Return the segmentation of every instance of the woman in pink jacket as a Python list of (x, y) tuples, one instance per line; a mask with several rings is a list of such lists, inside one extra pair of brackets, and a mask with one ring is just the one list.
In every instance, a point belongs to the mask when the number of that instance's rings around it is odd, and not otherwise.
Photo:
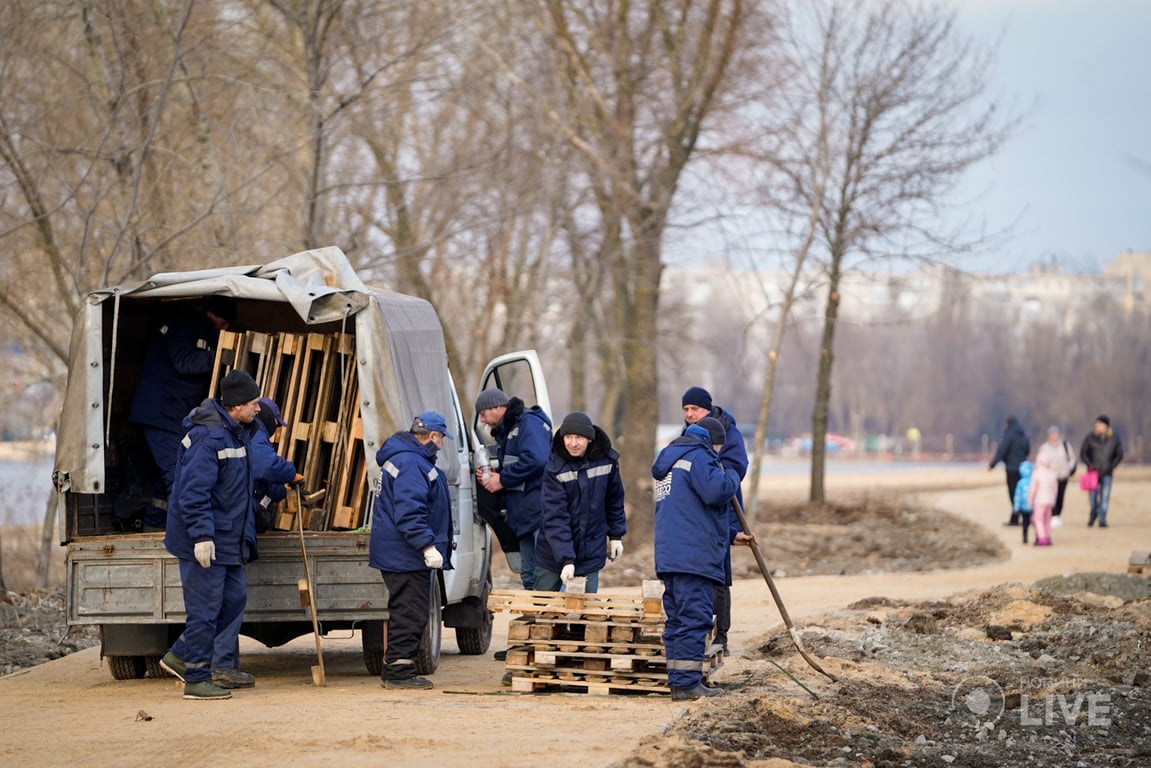
[(1035, 546), (1048, 546), (1052, 545), (1051, 531), (1052, 510), (1057, 498), (1059, 482), (1058, 474), (1049, 456), (1041, 450), (1037, 457), (1034, 471), (1031, 478), (1028, 494), (1029, 504), (1033, 510), (1033, 521), (1036, 535)]

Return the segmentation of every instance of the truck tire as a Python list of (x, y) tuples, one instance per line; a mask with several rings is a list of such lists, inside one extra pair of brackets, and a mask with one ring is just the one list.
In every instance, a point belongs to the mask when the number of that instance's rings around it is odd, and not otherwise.
[(143, 656), (107, 656), (109, 666), (113, 679), (120, 680), (139, 679), (144, 677), (147, 671), (147, 665)]
[(172, 678), (169, 674), (160, 667), (160, 656), (144, 656), (148, 677), (156, 679), (167, 678)]
[(494, 613), (486, 608), (491, 585), (490, 580), (486, 583), (480, 599), (484, 607), (482, 623), (480, 626), (460, 626), (455, 628), (455, 636), (461, 655), (481, 655), (486, 653), (490, 646), (493, 628), (494, 618)]
[(363, 622), (361, 628), (361, 636), (364, 664), (369, 674), (379, 677), (382, 673), (385, 651), (384, 636), (386, 632), (387, 623), (379, 620), (370, 620)]
[(431, 583), (429, 617), (416, 659), (416, 669), (418, 674), (425, 675), (434, 673), (438, 667), (440, 656), (442, 633), (442, 602), (438, 579), (432, 578)]

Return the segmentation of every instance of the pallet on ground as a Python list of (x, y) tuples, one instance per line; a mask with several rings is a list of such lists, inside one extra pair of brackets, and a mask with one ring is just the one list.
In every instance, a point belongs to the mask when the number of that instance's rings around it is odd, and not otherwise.
[[(509, 623), (506, 669), (512, 676), (513, 691), (528, 692), (555, 690), (579, 690), (590, 693), (617, 693), (630, 692), (669, 693), (667, 665), (662, 638), (666, 619), (662, 611), (662, 582), (645, 581), (641, 594), (585, 594), (581, 592), (551, 592), (520, 590), (495, 590), (489, 595), (489, 610), (519, 613)], [(722, 647), (711, 642), (710, 636), (702, 670), (707, 677), (722, 665)]]
[(664, 620), (661, 599), (639, 595), (600, 593), (589, 594), (519, 590), (493, 590), (489, 595), (488, 610), (556, 618), (579, 618), (590, 621), (598, 620), (627, 621), (658, 623)]
[(1151, 575), (1151, 552), (1144, 550), (1133, 550), (1129, 559), (1128, 568), (1128, 573), (1141, 574), (1147, 574)]

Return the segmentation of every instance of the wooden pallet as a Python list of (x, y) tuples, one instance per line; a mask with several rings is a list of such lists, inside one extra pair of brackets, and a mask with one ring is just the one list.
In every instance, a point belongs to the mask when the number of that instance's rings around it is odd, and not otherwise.
[(494, 612), (505, 611), (522, 615), (534, 615), (544, 618), (576, 618), (586, 621), (599, 621), (660, 623), (664, 621), (662, 606), (662, 591), (659, 597), (601, 593), (584, 594), (580, 593), (515, 590), (493, 590), (489, 595), (488, 608)]
[(297, 527), (298, 514), (305, 512), (304, 527), (312, 530), (353, 529), (363, 525), (369, 494), (363, 448), (363, 423), (359, 409), (358, 384), (351, 361), (354, 357), (354, 335), (349, 333), (267, 333), (255, 331), (236, 332), (221, 331), (210, 393), (215, 397), (220, 379), (232, 370), (243, 369), (252, 374), (264, 395), (279, 404), (286, 424), (275, 444), (278, 454), (293, 463), (309, 491), (330, 490), (321, 501), (300, 511), (293, 495), (277, 506), (275, 528), (288, 531)]
[[(670, 693), (662, 636), (666, 619), (662, 610), (662, 582), (650, 581), (644, 583), (641, 595), (627, 594), (493, 590), (489, 596), (488, 609), (520, 614), (509, 621), (506, 670), (511, 673), (513, 691), (579, 690), (590, 693), (620, 693), (627, 692)], [(723, 659), (722, 647), (710, 641), (704, 663), (705, 676), (719, 668)], [(569, 582), (569, 587), (580, 587), (579, 582)]]

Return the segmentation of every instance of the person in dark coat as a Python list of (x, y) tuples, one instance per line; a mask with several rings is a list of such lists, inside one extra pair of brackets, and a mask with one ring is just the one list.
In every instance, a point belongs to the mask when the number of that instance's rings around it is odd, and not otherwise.
[(199, 309), (174, 311), (153, 330), (129, 413), (129, 421), (142, 427), (143, 435), (159, 473), (151, 504), (145, 512), (142, 525), (145, 531), (163, 531), (173, 482), (179, 444), (185, 433), (182, 423), (186, 415), (205, 398), (209, 391), (219, 333), (236, 319), (236, 303), (231, 297), (209, 296)]
[(212, 668), (216, 636), (242, 615), (246, 602), (245, 564), (255, 556), (254, 542), (246, 537), (255, 511), (251, 454), (252, 424), (258, 411), (259, 388), (245, 371), (232, 371), (222, 380), (220, 400), (206, 399), (185, 418), (186, 435), (180, 444), (164, 541), (167, 551), (178, 559), (186, 614), (186, 630), (162, 659), (161, 666), (184, 681), (184, 699), (223, 699), (232, 696)]
[(279, 407), (271, 398), (261, 397), (259, 401), (260, 409), (255, 421), (257, 428), (253, 438), (253, 464), (255, 479), (254, 491), (257, 502), (257, 513), (254, 520), (253, 541), (255, 533), (263, 533), (274, 526), (274, 505), (285, 499), (290, 488), (302, 482), (303, 476), (298, 473), (293, 463), (278, 455), (272, 438), (280, 427), (286, 426)]
[[(711, 395), (705, 388), (694, 386), (687, 389), (682, 396), (682, 408), (686, 427), (708, 417), (715, 418), (723, 425), (725, 438), (723, 445), (718, 454), (721, 463), (724, 467), (735, 471), (742, 482), (747, 472), (749, 461), (743, 436), (739, 429), (733, 416), (722, 408), (713, 404)], [(714, 608), (716, 616), (716, 631), (715, 642), (722, 646), (725, 654), (729, 653), (728, 636), (731, 625), (731, 596), (732, 574), (730, 553), (725, 563), (725, 583), (715, 589)], [(732, 518), (733, 534), (740, 531), (738, 520), (733, 511)], [(741, 487), (736, 491), (736, 498), (742, 507), (743, 500)]]
[(376, 460), (381, 469), (379, 486), (372, 516), (369, 549), (369, 564), (380, 571), (388, 591), (387, 651), (380, 681), (384, 688), (423, 689), (432, 688), (432, 681), (417, 674), (415, 662), (429, 618), (431, 588), (437, 588), (433, 571), (451, 568), (451, 522), (450, 499), (446, 474), (434, 463), (445, 438), (454, 439), (448, 431), (445, 418), (437, 412), (427, 411), (416, 416), (409, 430), (395, 433), (378, 449)]
[(608, 560), (614, 561), (622, 555), (626, 523), (623, 486), (619, 466), (619, 454), (612, 448), (610, 439), (585, 413), (576, 411), (566, 415), (554, 438), (542, 486), (542, 515), (536, 553), (535, 590), (557, 591), (574, 576), (586, 577), (585, 593), (598, 592), (598, 574)]
[(1111, 427), (1110, 418), (1106, 415), (1101, 415), (1096, 418), (1093, 431), (1085, 437), (1080, 450), (1080, 461), (1098, 473), (1098, 486), (1089, 495), (1090, 503), (1089, 528), (1098, 521), (1100, 528), (1108, 527), (1107, 515), (1114, 471), (1125, 457), (1121, 440)]
[(655, 484), (655, 568), (665, 587), (663, 602), (666, 615), (664, 642), (672, 700), (687, 700), (722, 694), (722, 690), (704, 685), (702, 676), (708, 636), (713, 626), (713, 598), (715, 585), (724, 585), (726, 560), (731, 543), (746, 544), (755, 540), (753, 536), (731, 533), (731, 504), (739, 485), (738, 473), (721, 465), (717, 452), (724, 442), (724, 429), (716, 419), (706, 418), (687, 427), (684, 434), (661, 451), (651, 469)]
[[(271, 439), (277, 428), (284, 425), (278, 405), (271, 398), (261, 397), (258, 401), (260, 407), (253, 422), (251, 449), (256, 507), (255, 514), (249, 517), (245, 538), (250, 554), (249, 562), (258, 559), (257, 533), (263, 533), (272, 527), (274, 515), (273, 505), (286, 497), (289, 486), (303, 480), (292, 463), (278, 455)], [(239, 638), (243, 617), (242, 612), (228, 625), (218, 632), (214, 646), (212, 666), (214, 682), (222, 687), (233, 688), (253, 687), (255, 683), (254, 676), (239, 669)]]
[(533, 589), (535, 578), (535, 552), (541, 517), (543, 477), (552, 442), (552, 423), (550, 417), (537, 405), (526, 407), (524, 401), (517, 397), (508, 398), (499, 388), (487, 388), (477, 396), (476, 409), (479, 420), (491, 428), (491, 433), (497, 444), (497, 467), (484, 477), (482, 468), (476, 468), (476, 478), (488, 493), (502, 495), (502, 508), (506, 509), (508, 523), (518, 538), (521, 581), (525, 589)]
[(1005, 466), (1008, 497), (1012, 507), (1010, 518), (1005, 524), (1012, 526), (1020, 525), (1020, 518), (1015, 509), (1016, 488), (1020, 479), (1019, 467), (1022, 462), (1029, 458), (1031, 447), (1029, 439), (1015, 416), (1007, 416), (1005, 426), (996, 451), (989, 464), (988, 471), (992, 471), (1001, 461)]

